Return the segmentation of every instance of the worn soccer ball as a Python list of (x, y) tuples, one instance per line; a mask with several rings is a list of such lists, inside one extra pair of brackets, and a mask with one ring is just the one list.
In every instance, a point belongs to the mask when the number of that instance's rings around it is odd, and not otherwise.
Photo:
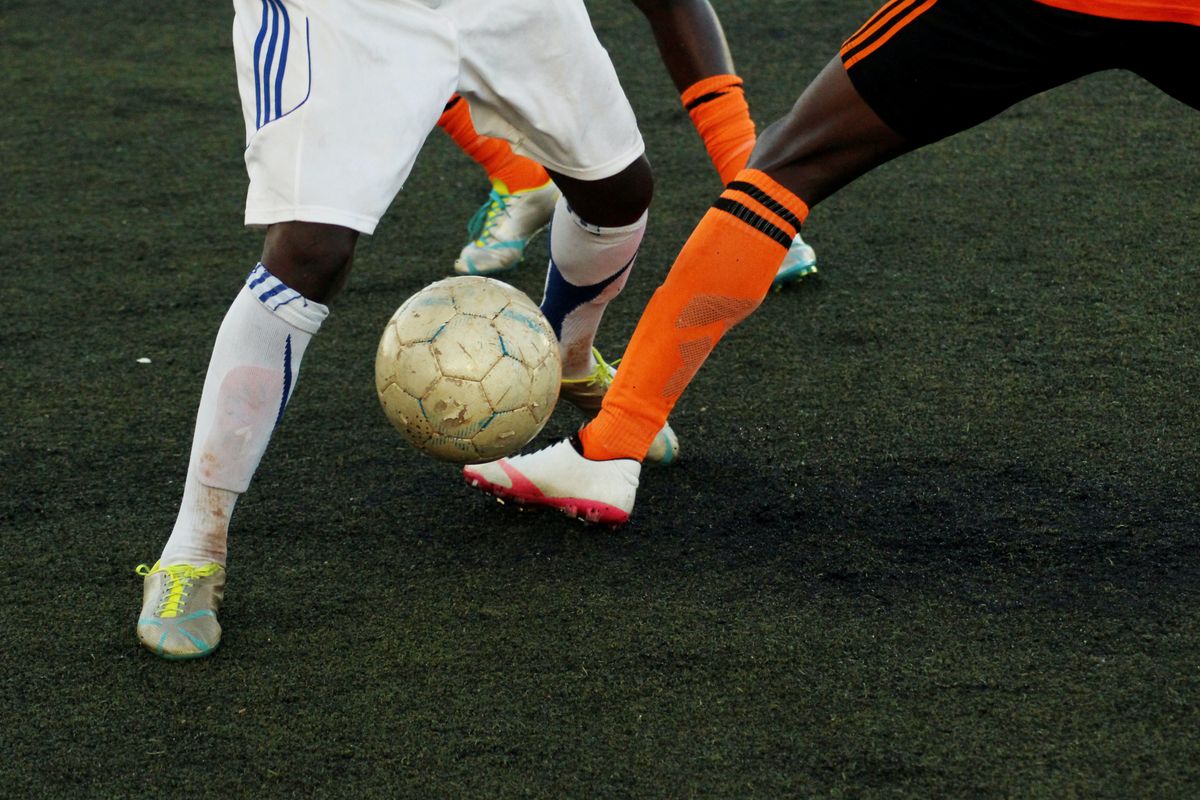
[(376, 388), (385, 414), (402, 435), (419, 450), (439, 460), (457, 463), (473, 463), (497, 459), (517, 451), (535, 437), (548, 419), (557, 401), (561, 380), (561, 365), (556, 335), (536, 304), (520, 291), (500, 281), (478, 276), (459, 276), (437, 281), (406, 300), (392, 316), (381, 337), (375, 361)]

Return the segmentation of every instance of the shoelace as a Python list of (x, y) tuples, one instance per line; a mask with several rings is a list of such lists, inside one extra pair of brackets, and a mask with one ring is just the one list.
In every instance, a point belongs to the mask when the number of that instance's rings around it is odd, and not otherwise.
[(619, 358), (610, 363), (605, 361), (598, 349), (593, 346), (592, 354), (596, 362), (595, 366), (590, 374), (579, 378), (564, 378), (561, 382), (565, 384), (591, 384), (608, 385), (611, 381), (611, 377), (616, 365), (622, 360)]
[(507, 209), (509, 201), (515, 196), (511, 194), (502, 194), (492, 188), (489, 193), (489, 199), (476, 212), (468, 222), (467, 227), (468, 233), (474, 243), (481, 246), (487, 244), (484, 240), (490, 236), (492, 230), (499, 223), (501, 216), (507, 216)]
[(217, 564), (213, 563), (200, 568), (185, 564), (161, 567), (157, 564), (152, 568), (145, 564), (138, 565), (134, 572), (144, 577), (157, 572), (162, 572), (166, 574), (156, 612), (157, 616), (166, 618), (178, 616), (182, 609), (190, 588), (196, 579), (211, 576), (222, 568)]

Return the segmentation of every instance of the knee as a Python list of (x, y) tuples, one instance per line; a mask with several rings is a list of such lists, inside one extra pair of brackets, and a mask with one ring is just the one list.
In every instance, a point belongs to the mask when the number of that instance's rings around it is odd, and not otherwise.
[(607, 227), (616, 227), (633, 224), (647, 211), (653, 196), (654, 188), (653, 174), (648, 161), (643, 155), (614, 176), (594, 181), (583, 181), (558, 175), (552, 175), (573, 210), (581, 217), (592, 224)]
[(326, 303), (339, 292), (349, 274), (358, 232), (341, 226), (302, 222), (287, 222), (269, 226), (265, 240), (262, 260), (267, 269), (288, 286), (311, 300)]

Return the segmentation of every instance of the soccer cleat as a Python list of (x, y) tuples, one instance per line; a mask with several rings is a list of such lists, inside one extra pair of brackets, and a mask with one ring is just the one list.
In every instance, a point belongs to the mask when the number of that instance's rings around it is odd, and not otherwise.
[(627, 522), (634, 505), (641, 464), (634, 459), (592, 460), (584, 457), (576, 436), (536, 452), (465, 467), (463, 474), (468, 484), (505, 500), (512, 500), (518, 504), (555, 508), (568, 515), (588, 521), (616, 526)]
[(552, 181), (540, 187), (509, 193), (503, 182), (495, 181), (488, 199), (467, 224), (471, 239), (463, 248), (454, 264), (455, 273), (469, 275), (489, 275), (506, 271), (516, 266), (521, 260), (529, 240), (549, 223), (560, 193)]
[(817, 273), (816, 255), (814, 249), (802, 240), (801, 235), (797, 233), (773, 281), (772, 285), (777, 288), (813, 274)]
[(219, 643), (222, 632), (216, 615), (222, 601), (226, 577), (225, 569), (220, 564), (212, 563), (199, 567), (188, 564), (180, 564), (164, 567), (157, 563), (151, 568), (144, 564), (137, 566), (136, 573), (144, 577), (143, 605), (137, 626), (138, 639), (147, 649), (166, 659), (186, 659), (203, 657), (213, 652)]
[[(604, 397), (616, 374), (616, 366), (620, 358), (611, 363), (606, 362), (597, 349), (593, 347), (592, 354), (596, 363), (591, 374), (578, 378), (562, 379), (559, 397), (574, 405), (590, 418), (594, 418), (599, 412)], [(679, 455), (679, 444), (677, 436), (669, 424), (666, 422), (653, 441), (644, 459), (646, 463), (659, 466), (670, 465)]]

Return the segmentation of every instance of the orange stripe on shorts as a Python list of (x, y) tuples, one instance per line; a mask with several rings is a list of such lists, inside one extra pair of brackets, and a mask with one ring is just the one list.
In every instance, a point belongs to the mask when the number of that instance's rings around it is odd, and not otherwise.
[(896, 0), (884, 6), (844, 43), (840, 52), (844, 56), (846, 52), (855, 47), (868, 38), (892, 19), (914, 4), (918, 0)]
[(914, 9), (901, 19), (884, 34), (869, 45), (844, 61), (844, 68), (848, 69), (872, 53), (888, 41), (897, 33), (926, 11), (936, 4), (937, 0), (927, 0), (921, 5)]

